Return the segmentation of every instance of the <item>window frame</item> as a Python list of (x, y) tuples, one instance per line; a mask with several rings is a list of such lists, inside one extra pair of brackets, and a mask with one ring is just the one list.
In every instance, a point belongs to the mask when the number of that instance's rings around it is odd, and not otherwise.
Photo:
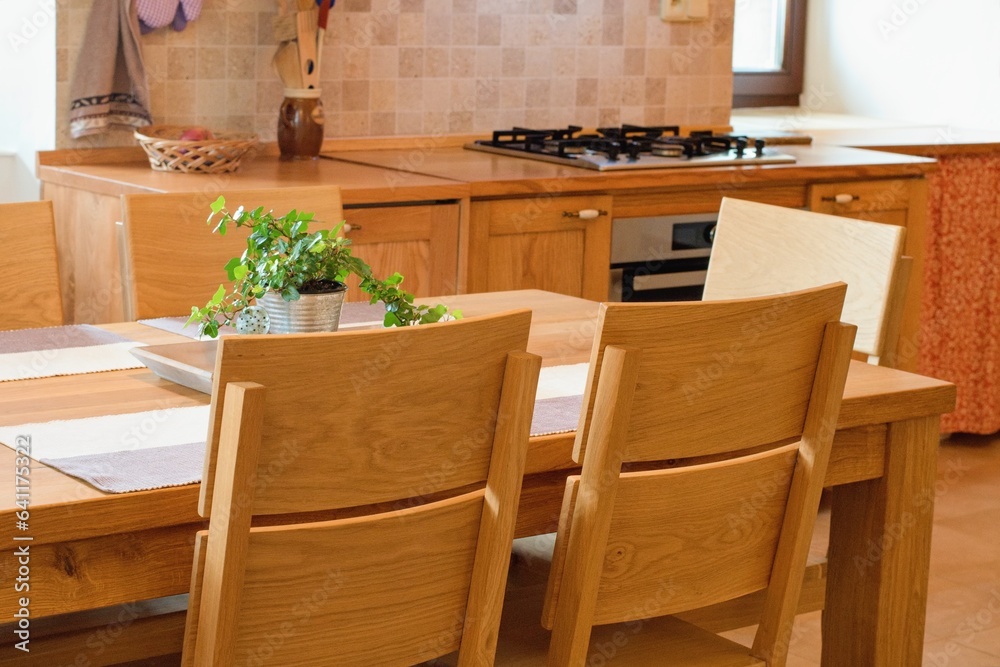
[(805, 51), (806, 11), (806, 0), (787, 0), (785, 33), (782, 68), (774, 72), (733, 72), (733, 108), (761, 107), (766, 106), (798, 106), (803, 86)]

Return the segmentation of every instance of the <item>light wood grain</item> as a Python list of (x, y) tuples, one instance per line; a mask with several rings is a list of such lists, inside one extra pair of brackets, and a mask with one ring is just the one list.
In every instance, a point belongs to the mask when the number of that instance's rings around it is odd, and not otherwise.
[[(906, 286), (903, 310), (900, 321), (898, 339), (894, 362), (895, 367), (911, 371), (917, 369), (922, 295), (924, 279), (924, 257), (926, 250), (927, 201), (928, 185), (924, 179), (893, 179), (861, 183), (855, 182), (821, 183), (810, 187), (809, 208), (817, 212), (907, 227), (903, 253), (912, 258), (911, 277)], [(839, 204), (828, 199), (838, 194), (849, 194), (856, 198), (851, 201)]]
[(841, 323), (831, 323), (826, 326), (819, 359), (816, 368), (816, 377), (810, 396), (810, 404), (803, 430), (776, 553), (759, 626), (752, 649), (752, 654), (778, 666), (785, 664), (805, 569), (836, 428), (836, 416), (839, 412), (850, 359), (850, 352), (854, 345), (857, 327)]
[(722, 203), (705, 285), (704, 300), (719, 300), (784, 293), (839, 281), (848, 285), (843, 314), (843, 320), (858, 326), (857, 351), (874, 357), (884, 356), (886, 328), (898, 329), (898, 320), (889, 322), (890, 311), (900, 318), (902, 313), (892, 300), (905, 233), (905, 228), (727, 198)]
[[(225, 405), (224, 388), (230, 382), (258, 382), (269, 388), (264, 438), (266, 443), (257, 471), (269, 483), (256, 494), (255, 515), (349, 507), (433, 494), (484, 479), (489, 466), (492, 439), (475, 435), (492, 432), (508, 350), (526, 349), (531, 312), (522, 310), (511, 316), (519, 326), (498, 326), (498, 316), (468, 318), (457, 323), (328, 335), (309, 334), (263, 337), (228, 337), (221, 339), (213, 381), (213, 397), (201, 509), (209, 515), (214, 487), (213, 476)], [(411, 411), (399, 410), (398, 405), (437, 406), (419, 418)], [(344, 483), (309, 473), (316, 470), (337, 470)], [(359, 401), (357, 410), (340, 411), (341, 401)], [(301, 392), (303, 378), (312, 378), (309, 394)], [(442, 474), (441, 459), (453, 460), (447, 475)], [(280, 408), (283, 402), (297, 407), (293, 411)], [(312, 415), (304, 425), (299, 414)]]
[[(175, 653), (184, 628), (185, 610), (175, 597), (164, 601), (140, 601), (74, 616), (60, 618), (60, 627), (48, 628), (36, 620), (31, 627), (30, 653), (15, 649), (13, 641), (5, 642), (0, 648), (0, 664), (10, 667), (47, 667), (84, 664), (93, 667), (120, 665), (128, 661), (143, 661)], [(4, 634), (14, 638), (13, 627), (2, 627)]]
[[(839, 318), (845, 285), (830, 289), (801, 291), (779, 300), (764, 297), (733, 302), (713, 302), (721, 309), (704, 308), (702, 303), (673, 303), (650, 309), (647, 304), (602, 304), (585, 393), (586, 410), (582, 412), (574, 448), (574, 461), (585, 462), (588, 431), (599, 379), (603, 349), (609, 345), (642, 345), (644, 355), (629, 433), (628, 461), (649, 461), (700, 456), (775, 443), (801, 433), (809, 402), (808, 389), (813, 386), (816, 360), (825, 322)], [(719, 419), (719, 405), (725, 405), (729, 418)], [(663, 457), (664, 442), (670, 442), (671, 456)], [(726, 345), (712, 345), (712, 340), (729, 340)], [(779, 393), (772, 392), (776, 383), (785, 389)]]
[(126, 311), (130, 320), (190, 314), (192, 306), (204, 306), (221, 284), (230, 284), (224, 269), (227, 261), (244, 253), (250, 229), (231, 226), (224, 236), (213, 232), (213, 226), (207, 223), (212, 202), (221, 194), (225, 196), (227, 209), (233, 213), (241, 206), (248, 210), (263, 206), (281, 217), (292, 210), (311, 212), (315, 214), (310, 230), (331, 229), (344, 220), (340, 192), (336, 186), (319, 186), (311, 188), (290, 188), (263, 190), (208, 191), (192, 193), (123, 196), (125, 246), (123, 250), (131, 282), (124, 286)]
[[(471, 213), (473, 234), (469, 244), (470, 289), (477, 291), (492, 291), (533, 288), (596, 300), (606, 300), (608, 288), (607, 272), (610, 261), (610, 237), (613, 212), (611, 198), (606, 196), (564, 197), (541, 195), (532, 198), (472, 203)], [(574, 214), (586, 209), (606, 212), (594, 219), (582, 219)]]
[[(578, 436), (576, 453), (584, 461), (582, 474), (567, 481), (542, 620), (553, 628), (547, 665), (582, 667), (597, 648), (590, 627), (654, 618), (734, 599), (767, 588), (753, 649), (742, 648), (746, 664), (784, 665), (793, 618), (797, 610), (811, 537), (830, 454), (856, 327), (837, 322), (846, 289), (840, 284), (784, 296), (745, 301), (607, 306), (602, 312), (593, 355), (590, 386), (597, 385), (579, 431), (588, 434), (585, 451)], [(698, 398), (707, 405), (718, 422), (738, 422), (737, 434), (719, 433), (699, 421), (686, 426), (711, 444), (693, 450), (684, 433), (671, 432), (667, 423), (683, 419), (668, 396), (648, 415), (640, 408), (643, 391), (665, 392), (689, 357), (705, 364), (714, 349), (744, 355), (719, 372), (728, 383), (737, 365), (747, 363), (767, 384), (747, 387), (739, 397), (705, 393)], [(757, 421), (759, 406), (777, 402), (793, 412), (805, 406), (796, 428), (775, 438), (770, 423)], [(692, 454), (727, 455), (725, 459), (685, 466), (622, 473), (622, 462), (669, 461)], [(632, 641), (653, 643), (654, 648), (634, 649), (638, 660), (666, 655), (662, 636), (646, 629)], [(662, 355), (658, 338), (683, 337), (685, 353)], [(699, 330), (695, 310), (711, 311), (712, 321), (724, 324), (712, 330)], [(780, 333), (775, 339), (760, 335), (759, 327), (761, 307), (771, 314), (767, 325)], [(748, 454), (746, 449), (791, 436), (800, 441)], [(783, 376), (770, 374), (770, 366), (792, 356), (797, 362)], [(691, 326), (683, 336), (670, 326), (675, 317)], [(806, 384), (793, 378), (803, 366), (811, 366)], [(638, 421), (660, 436), (655, 440), (633, 425)], [(733, 645), (719, 640), (721, 656)], [(649, 440), (636, 448), (636, 433)], [(678, 621), (676, 630), (686, 636), (685, 625)], [(784, 346), (774, 344), (786, 338), (793, 342)]]
[(67, 323), (117, 322), (123, 320), (121, 280), (118, 258), (117, 232), (114, 222), (121, 219), (121, 205), (118, 197), (72, 187), (43, 183), (43, 197), (53, 202), (56, 214), (56, 236), (59, 258), (64, 318)]
[[(185, 642), (195, 665), (227, 665), (266, 654), (274, 628), (280, 628), (283, 665), (326, 665), (333, 654), (342, 665), (413, 664), (461, 649), (461, 665), (492, 665), (541, 358), (525, 353), (531, 313), (517, 311), (433, 326), (343, 334), (245, 338), (221, 341), (212, 411), (221, 417), (216, 441), (208, 449), (203, 513), (211, 518), (204, 561), (196, 559), (194, 600), (199, 604), (196, 637)], [(389, 355), (389, 363), (335, 404), (330, 399), (379, 354)], [(318, 521), (316, 512), (349, 507), (356, 517)], [(280, 525), (251, 528), (252, 516), (280, 514)], [(417, 380), (435, 373), (449, 379), (443, 393)], [(300, 389), (306, 380), (324, 405), (311, 405)], [(336, 370), (316, 361), (330, 358)], [(247, 380), (255, 373), (264, 384)], [(453, 494), (436, 500), (442, 490)]]
[(548, 664), (553, 665), (584, 665), (589, 651), (591, 629), (596, 623), (599, 592), (619, 485), (618, 474), (626, 452), (629, 422), (642, 354), (639, 349), (608, 346), (604, 351), (602, 362), (602, 381), (597, 391), (588, 447), (589, 458), (576, 485), (572, 514), (561, 526), (569, 529), (568, 536), (559, 543), (565, 546), (565, 555), (559, 554), (554, 560), (565, 558), (565, 565), (553, 568), (553, 572), (561, 572), (555, 604)]
[(466, 613), (459, 658), (461, 663), (471, 665), (492, 664), (497, 646), (497, 629), (500, 623), (517, 512), (523, 477), (523, 465), (526, 455), (541, 360), (539, 356), (513, 352), (508, 358), (504, 376), (498, 422), (495, 431), (487, 489), (490, 500), (482, 509), (475, 561), (472, 572), (467, 607), (472, 613)]
[[(200, 580), (197, 640), (194, 646), (194, 663), (199, 666), (236, 664), (239, 621), (247, 586), (246, 571), (250, 562), (250, 529), (257, 486), (257, 472), (262, 440), (266, 390), (264, 386), (251, 382), (233, 382), (225, 385), (227, 402), (223, 413), (221, 435), (216, 464), (215, 485), (219, 508), (209, 526), (204, 558), (199, 555), (193, 561), (196, 566), (203, 567)], [(273, 568), (279, 561), (272, 561)]]
[(0, 319), (0, 330), (53, 326), (63, 324), (53, 209), (51, 201), (0, 204), (0, 213), (4, 221), (0, 234), (0, 246), (4, 247), (0, 264), (6, 283), (6, 304)]
[[(204, 525), (197, 511), (199, 487), (195, 485), (118, 495), (107, 494), (36, 462), (32, 471), (32, 530), (36, 545), (54, 545), (47, 553), (87, 554), (87, 571), (99, 584), (65, 576), (56, 567), (35, 569), (41, 590), (62, 590), (80, 610), (136, 598), (137, 591), (151, 598), (184, 591), (189, 587), (194, 533)], [(924, 460), (932, 461), (937, 444), (936, 426), (898, 431), (889, 441), (886, 424), (933, 416), (953, 408), (956, 390), (947, 382), (853, 361), (845, 390), (827, 483), (840, 485), (842, 501), (830, 541), (852, 544), (846, 555), (831, 562), (832, 567), (854, 568), (853, 555), (866, 556), (869, 541), (904, 516), (899, 493), (925, 478)], [(0, 425), (207, 404), (209, 397), (160, 379), (145, 369), (0, 383)], [(543, 356), (543, 366), (588, 361), (596, 328), (598, 304), (576, 298), (530, 290), (430, 298), (423, 302), (443, 301), (472, 317), (529, 306), (534, 311), (527, 350)], [(831, 583), (828, 597), (845, 609), (831, 631), (837, 637), (857, 637), (859, 651), (877, 653), (871, 644), (888, 629), (922, 625), (925, 596), (913, 591), (909, 573), (868, 579), (861, 588)], [(556, 531), (566, 475), (578, 469), (572, 460), (574, 433), (530, 439), (529, 457), (536, 465), (524, 481), (518, 515), (517, 535)], [(929, 538), (931, 513), (912, 512), (913, 524), (903, 543), (885, 552), (878, 566), (887, 572), (909, 572), (909, 550)], [(154, 344), (188, 341), (183, 337), (133, 322), (104, 327), (138, 341)], [(10, 544), (15, 531), (14, 497), (0, 498), (0, 539)], [(13, 486), (14, 451), (0, 446), (0, 482)], [(908, 601), (877, 629), (867, 627), (869, 619), (903, 599)], [(61, 598), (52, 598), (53, 605), (32, 607), (39, 618), (61, 612)], [(12, 609), (12, 587), (0, 600), (1, 609)], [(104, 536), (100, 548), (74, 542)], [(895, 509), (891, 512), (869, 512), (887, 502)], [(885, 474), (885, 482), (853, 484), (861, 480), (876, 480)], [(14, 562), (11, 557), (0, 555), (0, 563)], [(853, 615), (854, 607), (869, 611)], [(177, 526), (176, 533), (160, 529)], [(908, 664), (919, 665), (919, 656)]]
[[(851, 636), (851, 642), (823, 642), (823, 661), (830, 664), (920, 665), (922, 661), (925, 609), (930, 555), (930, 525), (934, 512), (937, 444), (939, 436), (939, 417), (929, 417), (893, 423), (889, 429), (885, 476), (845, 487), (834, 487), (828, 572), (830, 591), (853, 591), (852, 599), (829, 594), (823, 618), (823, 636)], [(903, 441), (908, 443), (905, 454), (901, 445)]]
[[(345, 219), (351, 227), (344, 235), (351, 240), (354, 254), (367, 262), (376, 276), (385, 278), (398, 271), (405, 277), (403, 287), (417, 296), (447, 295), (458, 293), (458, 262), (460, 213), (458, 204), (438, 204), (418, 206), (393, 206), (358, 208), (345, 211)], [(349, 288), (348, 301), (368, 301), (369, 297), (358, 290), (356, 277), (348, 280)]]
[(406, 159), (413, 152), (394, 150), (355, 150), (330, 152), (330, 157), (359, 164), (407, 171), (420, 176), (432, 176), (467, 183), (472, 198), (521, 197), (537, 195), (618, 193), (630, 190), (649, 189), (664, 192), (686, 190), (692, 188), (737, 188), (755, 185), (801, 183), (829, 180), (853, 180), (919, 177), (935, 168), (933, 160), (832, 146), (782, 146), (781, 151), (795, 156), (796, 163), (762, 167), (701, 167), (692, 169), (599, 171), (466, 150), (456, 147), (437, 147), (416, 152), (416, 159)]

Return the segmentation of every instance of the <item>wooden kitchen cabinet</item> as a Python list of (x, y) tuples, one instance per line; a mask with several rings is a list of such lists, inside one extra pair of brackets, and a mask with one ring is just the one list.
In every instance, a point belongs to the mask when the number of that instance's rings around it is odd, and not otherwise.
[[(612, 196), (556, 196), (542, 194), (531, 198), (479, 201), (472, 202), (468, 265), (468, 291), (475, 292), (524, 289), (540, 289), (599, 301), (607, 300), (612, 211)], [(588, 219), (586, 211), (597, 211), (597, 216)]]
[[(336, 185), (340, 188), (346, 219), (353, 227), (347, 234), (357, 246), (358, 255), (370, 263), (380, 277), (399, 271), (405, 276), (404, 287), (419, 295), (455, 294), (461, 286), (458, 282), (459, 229), (468, 216), (468, 186), (454, 181), (328, 159), (284, 162), (278, 159), (276, 145), (263, 145), (263, 153), (242, 165), (237, 172), (222, 174), (182, 174), (151, 170), (144, 152), (139, 147), (40, 152), (37, 172), (43, 184), (42, 197), (54, 201), (64, 316), (67, 323), (100, 323), (121, 321), (124, 317), (117, 222), (123, 219), (121, 195), (178, 192), (203, 193), (206, 216), (209, 204), (220, 194), (239, 190)], [(164, 217), (164, 243), (169, 243), (170, 218)]]
[[(345, 208), (344, 234), (351, 239), (354, 254), (367, 262), (377, 277), (384, 278), (397, 271), (404, 276), (403, 287), (417, 296), (451, 295), (457, 292), (460, 215), (459, 203), (437, 203), (418, 205), (380, 206)], [(352, 278), (349, 282), (348, 301), (367, 300), (357, 287), (358, 279)]]
[(913, 265), (901, 327), (897, 359), (898, 366), (905, 370), (916, 370), (919, 349), (920, 309), (924, 271), (924, 249), (926, 238), (927, 198), (927, 181), (923, 179), (883, 179), (867, 181), (847, 181), (812, 184), (809, 189), (809, 208), (814, 211), (828, 214), (902, 226), (906, 227), (905, 254), (913, 258)]

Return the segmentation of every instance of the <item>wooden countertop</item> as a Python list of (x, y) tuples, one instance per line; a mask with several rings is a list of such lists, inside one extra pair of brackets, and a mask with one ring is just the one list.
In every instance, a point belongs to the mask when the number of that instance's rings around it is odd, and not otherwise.
[(808, 132), (817, 144), (831, 144), (913, 155), (926, 156), (990, 153), (1000, 152), (1000, 132), (943, 126), (928, 126), (924, 127), (868, 128), (813, 130)]
[(120, 162), (104, 164), (45, 164), (46, 155), (41, 153), (37, 176), (42, 181), (115, 196), (123, 194), (200, 191), (210, 187), (214, 189), (251, 189), (318, 185), (322, 182), (341, 186), (344, 204), (348, 206), (359, 204), (444, 200), (468, 197), (469, 189), (466, 184), (426, 175), (326, 159), (284, 162), (272, 155), (260, 155), (244, 163), (237, 172), (220, 174), (188, 174), (154, 171), (140, 152), (141, 160), (135, 159), (129, 151)]
[(699, 168), (603, 172), (469, 150), (458, 147), (443, 147), (421, 152), (419, 160), (405, 160), (401, 150), (359, 150), (326, 152), (327, 157), (363, 165), (407, 170), (416, 173), (469, 183), (472, 198), (507, 196), (543, 193), (608, 192), (648, 188), (657, 189), (712, 187), (738, 179), (741, 184), (786, 182), (797, 180), (829, 180), (922, 175), (933, 169), (935, 163), (929, 159), (832, 146), (781, 146), (779, 150), (796, 156), (796, 164), (740, 167), (705, 167)]
[(710, 187), (736, 182), (742, 185), (867, 178), (918, 176), (934, 169), (934, 160), (830, 145), (799, 146), (783, 145), (778, 149), (797, 157), (794, 164), (778, 165), (602, 172), (468, 150), (449, 143), (430, 147), (394, 147), (375, 150), (352, 145), (350, 149), (333, 149), (316, 161), (282, 162), (271, 154), (258, 155), (232, 174), (186, 174), (153, 171), (137, 149), (118, 149), (115, 153), (97, 150), (73, 163), (60, 158), (60, 151), (40, 154), (37, 176), (44, 181), (108, 195), (143, 193), (197, 191), (207, 187), (252, 189), (280, 186), (306, 186), (323, 182), (341, 185), (345, 205), (514, 196), (547, 193), (612, 193), (638, 189), (661, 190)]

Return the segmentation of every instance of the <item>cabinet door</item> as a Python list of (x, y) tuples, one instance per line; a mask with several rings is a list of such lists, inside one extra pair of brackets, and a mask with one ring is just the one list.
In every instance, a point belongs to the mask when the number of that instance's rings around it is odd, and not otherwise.
[[(606, 300), (608, 291), (612, 200), (609, 196), (553, 197), (544, 195), (529, 199), (474, 202), (472, 206), (468, 285), (471, 292), (525, 289), (540, 289), (595, 300)], [(588, 217), (588, 212), (596, 212), (596, 217)]]
[(897, 349), (897, 366), (905, 370), (915, 370), (918, 358), (921, 296), (922, 292), (926, 217), (927, 213), (927, 182), (922, 178), (814, 184), (810, 190), (810, 209), (818, 212), (907, 227), (904, 253), (914, 259), (903, 316), (901, 320), (899, 342)]
[[(359, 208), (349, 208), (345, 210), (344, 234), (351, 239), (355, 255), (365, 260), (371, 267), (376, 276), (384, 278), (398, 271), (404, 276), (403, 287), (417, 296), (433, 296), (455, 294), (457, 290), (458, 246), (460, 215), (458, 203)], [(368, 300), (357, 287), (358, 279), (352, 278), (349, 282), (348, 301)]]

